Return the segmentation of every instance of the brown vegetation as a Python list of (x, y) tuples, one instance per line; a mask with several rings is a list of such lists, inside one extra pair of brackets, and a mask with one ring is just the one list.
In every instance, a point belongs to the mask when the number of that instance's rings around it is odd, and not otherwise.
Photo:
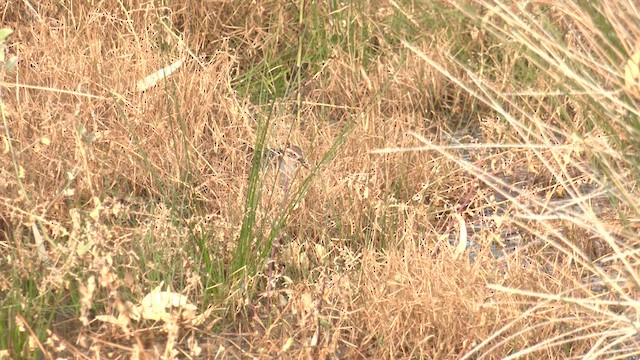
[[(6, 51), (19, 57), (17, 72), (0, 71), (3, 155), (0, 159), (0, 303), (0, 357), (23, 357), (126, 358), (531, 358), (625, 357), (640, 353), (638, 334), (638, 261), (636, 165), (638, 102), (624, 77), (624, 64), (635, 49), (629, 39), (616, 32), (617, 45), (603, 41), (606, 31), (594, 14), (601, 14), (615, 31), (629, 26), (622, 4), (581, 7), (568, 0), (556, 4), (471, 1), (315, 3), (183, 0), (170, 2), (105, 1), (10, 1), (0, 7), (2, 27), (14, 29)], [(283, 148), (291, 144), (303, 148), (309, 168), (300, 168), (289, 192), (278, 189), (277, 172), (261, 169), (250, 149)], [(181, 59), (185, 61), (172, 75), (141, 91), (139, 80)], [(155, 300), (185, 311), (147, 310)], [(563, 34), (542, 31), (545, 25)]]

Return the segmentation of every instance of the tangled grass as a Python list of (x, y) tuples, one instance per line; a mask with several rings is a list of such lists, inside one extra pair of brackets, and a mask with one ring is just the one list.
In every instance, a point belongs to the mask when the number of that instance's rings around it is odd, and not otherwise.
[[(0, 358), (274, 358), (632, 358), (640, 353), (638, 330), (638, 138), (638, 17), (632, 1), (592, 2), (447, 1), (312, 3), (198, 1), (146, 2), (110, 0), (100, 2), (11, 0), (0, 6), (3, 27), (15, 30), (1, 50), (20, 59), (15, 70), (0, 69), (3, 155), (0, 159)], [(278, 189), (278, 173), (263, 169), (261, 152), (293, 145), (301, 147), (311, 167), (299, 169), (289, 191)], [(171, 75), (157, 71), (174, 63)]]

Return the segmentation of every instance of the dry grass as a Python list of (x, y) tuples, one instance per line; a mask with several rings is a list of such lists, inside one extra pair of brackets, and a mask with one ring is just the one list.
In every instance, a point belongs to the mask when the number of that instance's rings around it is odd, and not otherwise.
[[(2, 26), (14, 29), (7, 51), (21, 59), (16, 72), (0, 72), (3, 154), (0, 158), (0, 358), (247, 358), (627, 358), (640, 352), (638, 329), (638, 168), (638, 100), (625, 84), (624, 69), (640, 32), (629, 1), (588, 7), (566, 0), (556, 4), (482, 1), (394, 2), (356, 2), (338, 6), (312, 3), (198, 1), (142, 2), (107, 0), (91, 5), (85, 1), (10, 1), (0, 7)], [(287, 195), (278, 186), (277, 173), (265, 170), (250, 150), (289, 145), (301, 146), (311, 168), (300, 168)], [(138, 80), (180, 59), (186, 60), (176, 73), (143, 92), (136, 90)], [(152, 299), (175, 302), (171, 313), (149, 305)]]

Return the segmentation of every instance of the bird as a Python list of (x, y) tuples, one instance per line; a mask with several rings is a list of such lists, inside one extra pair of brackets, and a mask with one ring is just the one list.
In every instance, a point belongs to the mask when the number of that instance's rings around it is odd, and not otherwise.
[[(286, 199), (289, 191), (290, 185), (300, 167), (309, 168), (309, 166), (302, 150), (299, 146), (287, 144), (288, 145), (282, 148), (265, 147), (261, 159), (261, 168), (262, 172), (270, 177), (275, 176), (278, 180), (277, 184), (281, 194), (284, 195), (283, 201)], [(257, 150), (249, 145), (244, 145), (244, 150), (247, 154), (249, 163)]]
[(293, 145), (289, 145), (284, 148), (274, 149), (268, 148), (265, 152), (265, 160), (264, 162), (270, 169), (277, 170), (279, 179), (279, 185), (285, 196), (288, 194), (290, 184), (300, 167), (308, 168), (309, 167), (302, 150), (299, 146)]
[[(289, 190), (290, 184), (295, 177), (300, 167), (309, 168), (308, 164), (304, 156), (302, 149), (298, 146), (289, 144), (283, 148), (265, 148), (262, 164), (267, 173), (275, 174), (278, 184), (277, 188), (279, 194), (275, 197), (281, 211), (285, 210), (289, 196)], [(279, 276), (276, 273), (277, 258), (282, 239), (280, 235), (276, 235), (273, 239), (267, 267), (267, 286), (266, 290), (268, 294), (276, 286), (275, 282)], [(270, 307), (271, 298), (267, 297), (266, 307), (267, 311)]]

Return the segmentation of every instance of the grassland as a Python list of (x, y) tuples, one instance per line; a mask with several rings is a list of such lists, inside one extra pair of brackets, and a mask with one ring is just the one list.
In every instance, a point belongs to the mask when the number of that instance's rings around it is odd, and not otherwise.
[[(0, 68), (1, 135), (0, 178), (0, 358), (168, 358), (386, 358), (390, 359), (629, 358), (640, 355), (638, 201), (640, 88), (638, 84), (640, 21), (634, 1), (394, 1), (314, 2), (183, 0), (123, 1), (10, 0), (0, 5), (1, 27), (14, 30), (1, 51), (19, 60), (16, 69)], [(293, 145), (303, 149), (309, 168), (299, 167), (287, 190), (281, 187), (282, 174), (263, 165), (263, 153)], [(146, 77), (172, 64), (180, 64), (171, 75), (144, 82)]]

